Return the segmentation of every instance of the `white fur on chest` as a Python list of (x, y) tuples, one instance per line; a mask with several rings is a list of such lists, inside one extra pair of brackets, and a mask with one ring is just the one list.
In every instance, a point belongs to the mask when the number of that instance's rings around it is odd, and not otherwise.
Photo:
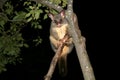
[(67, 28), (68, 24), (64, 24), (64, 25), (58, 28), (58, 27), (55, 28), (58, 35), (59, 39), (63, 39), (66, 33)]

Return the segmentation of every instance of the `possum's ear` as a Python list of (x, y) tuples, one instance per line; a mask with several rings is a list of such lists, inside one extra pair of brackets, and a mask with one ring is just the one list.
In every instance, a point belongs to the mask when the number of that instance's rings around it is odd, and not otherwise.
[(50, 13), (47, 15), (52, 19), (50, 20), (54, 20), (54, 15)]
[(62, 10), (60, 13), (60, 14), (62, 17), (63, 19), (65, 16), (65, 10)]

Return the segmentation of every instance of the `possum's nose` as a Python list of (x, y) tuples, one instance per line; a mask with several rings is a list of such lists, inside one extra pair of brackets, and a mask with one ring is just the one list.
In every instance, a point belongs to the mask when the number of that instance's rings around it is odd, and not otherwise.
[(61, 27), (61, 24), (59, 23), (56, 25), (59, 27)]

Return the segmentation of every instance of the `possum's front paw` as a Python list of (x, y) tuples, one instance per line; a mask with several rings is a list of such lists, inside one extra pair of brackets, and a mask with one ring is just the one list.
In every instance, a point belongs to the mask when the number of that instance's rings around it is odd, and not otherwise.
[(57, 48), (63, 43), (62, 39), (60, 39), (57, 44)]

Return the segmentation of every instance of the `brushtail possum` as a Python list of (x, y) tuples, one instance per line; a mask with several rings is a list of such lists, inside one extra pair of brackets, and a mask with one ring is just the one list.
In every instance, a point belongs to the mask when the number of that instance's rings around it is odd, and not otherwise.
[(67, 72), (67, 56), (72, 50), (74, 45), (73, 44), (73, 40), (71, 36), (68, 32), (68, 29), (69, 25), (67, 19), (65, 17), (65, 11), (64, 10), (59, 13), (60, 14), (54, 15), (50, 13), (49, 16), (51, 19), (52, 20), (50, 28), (50, 35), (49, 39), (50, 39), (51, 46), (54, 52), (56, 52), (59, 47), (60, 42), (64, 37), (65, 35), (69, 36), (68, 39), (65, 44), (62, 51), (61, 50), (61, 54), (58, 60), (58, 62), (59, 72), (61, 76), (66, 76)]

